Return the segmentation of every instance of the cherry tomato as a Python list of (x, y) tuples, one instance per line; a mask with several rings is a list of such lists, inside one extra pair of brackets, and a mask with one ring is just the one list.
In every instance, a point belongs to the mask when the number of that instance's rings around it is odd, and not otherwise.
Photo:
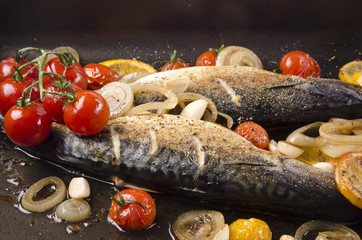
[[(9, 78), (6, 80), (1, 82), (0, 85), (0, 114), (5, 115), (8, 110), (13, 106), (14, 106), (19, 98), (22, 97), (23, 92), (25, 88), (31, 85), (34, 81), (33, 79), (29, 79), (27, 78), (20, 81), (16, 81), (11, 78)], [(40, 94), (39, 87), (35, 86), (32, 91), (30, 100), (33, 101), (39, 98)]]
[[(61, 102), (67, 100), (67, 98), (59, 96), (59, 95), (48, 93), (46, 93), (42, 102), (47, 111), (49, 112), (51, 116), (53, 121), (60, 123), (64, 123), (63, 113), (64, 103), (65, 102)], [(46, 92), (57, 92), (66, 93), (65, 89), (59, 90), (56, 86), (55, 84), (47, 84), (45, 88)], [(71, 87), (74, 92), (77, 92), (82, 90), (84, 90), (77, 85), (73, 83), (72, 83)]]
[(196, 62), (196, 66), (215, 66), (216, 64), (216, 57), (217, 55), (215, 51), (211, 51), (211, 50), (200, 55)]
[(39, 101), (35, 103), (25, 107), (20, 107), (16, 105), (10, 108), (6, 114), (4, 118), (4, 127), (5, 131), (10, 139), (16, 144), (20, 146), (31, 146), (36, 145), (42, 142), (47, 138), (51, 131), (52, 122), (51, 119), (50, 114), (46, 111), (44, 107)]
[(84, 68), (84, 70), (88, 78), (88, 87), (91, 89), (98, 89), (102, 87), (108, 83), (115, 81), (119, 81), (121, 79), (119, 75), (109, 67), (101, 64), (93, 63), (89, 63), (91, 64), (87, 64)]
[(317, 78), (321, 76), (321, 72), (320, 67), (316, 61), (306, 53), (301, 51), (295, 51), (287, 53), (280, 62), (281, 73), (285, 75), (294, 75), (299, 76), (305, 78), (310, 77)]
[(87, 89), (88, 80), (85, 72), (81, 65), (77, 62), (76, 62), (72, 65), (68, 67), (62, 64), (62, 63), (59, 58), (54, 58), (48, 62), (45, 66), (44, 69), (45, 71), (59, 74), (65, 77), (66, 79), (71, 81), (79, 86), (83, 89)]
[[(11, 78), (11, 74), (15, 71), (15, 68), (17, 68), (21, 66), (23, 64), (29, 62), (28, 60), (24, 60), (20, 63), (17, 63), (15, 59), (16, 58), (10, 57), (6, 59), (5, 59), (0, 62), (0, 82), (1, 82), (9, 78)], [(34, 66), (35, 65), (30, 65), (26, 67), (20, 72), (23, 74), (27, 73), (29, 70), (29, 75), (28, 73), (27, 77), (37, 79), (38, 75), (38, 70), (37, 68), (33, 68)]]
[(269, 138), (268, 134), (264, 128), (258, 124), (253, 122), (244, 122), (246, 123), (242, 123), (236, 127), (234, 131), (248, 140), (254, 145), (259, 148), (266, 149), (268, 148), (269, 142)]
[[(117, 223), (121, 227), (125, 229), (132, 230), (138, 230), (145, 229), (151, 226), (155, 218), (156, 214), (156, 206), (153, 198), (146, 192), (141, 190), (135, 189), (126, 189), (120, 192), (124, 200), (129, 201), (136, 201), (142, 205), (142, 206), (135, 203), (127, 203), (123, 206), (119, 206), (113, 199), (109, 213), (109, 217)], [(120, 201), (120, 197), (118, 193), (113, 197), (119, 201)], [(116, 213), (119, 212), (119, 214)]]
[(161, 68), (161, 71), (164, 71), (177, 69), (186, 67), (190, 67), (189, 66), (187, 63), (180, 59), (176, 57), (176, 50), (173, 51), (173, 53), (169, 47), (170, 56), (170, 60)]
[(189, 67), (189, 65), (187, 63), (180, 59), (176, 59), (175, 62), (169, 62), (164, 65), (161, 70), (162, 71), (172, 70), (182, 68)]
[(91, 135), (95, 134), (99, 132), (104, 128), (108, 121), (110, 116), (110, 110), (108, 105), (104, 98), (98, 93), (90, 90), (83, 90), (75, 93), (75, 97), (76, 97), (75, 101), (71, 103), (66, 105), (64, 109), (64, 121), (70, 130), (80, 135)]

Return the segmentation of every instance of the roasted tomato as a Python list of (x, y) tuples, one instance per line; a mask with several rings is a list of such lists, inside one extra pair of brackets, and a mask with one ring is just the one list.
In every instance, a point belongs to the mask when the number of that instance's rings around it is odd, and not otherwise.
[(254, 145), (259, 148), (266, 149), (268, 148), (269, 144), (269, 137), (267, 132), (263, 127), (256, 123), (252, 122), (244, 122), (246, 123), (242, 123), (235, 128), (235, 132), (242, 136), (248, 140)]
[(44, 107), (39, 101), (35, 103), (24, 107), (20, 107), (16, 105), (10, 108), (7, 112), (4, 118), (4, 128), (6, 133), (11, 140), (15, 143), (20, 146), (31, 146), (36, 145), (42, 142), (47, 138), (51, 131), (52, 120), (50, 114), (46, 111)]
[(75, 101), (71, 103), (66, 105), (64, 109), (64, 121), (70, 130), (77, 134), (82, 135), (92, 135), (100, 132), (104, 128), (108, 121), (110, 116), (110, 110), (108, 105), (105, 99), (99, 93), (89, 90), (83, 90), (75, 93)]
[(184, 61), (176, 57), (176, 50), (173, 51), (173, 53), (170, 49), (170, 59), (161, 69), (161, 71), (164, 71), (177, 69), (182, 68), (189, 67), (189, 65)]
[[(62, 97), (56, 94), (51, 94), (53, 93), (57, 93), (59, 92), (64, 94), (66, 93), (65, 89), (59, 90), (56, 86), (55, 84), (48, 84), (45, 88), (46, 91), (52, 93), (46, 93), (44, 97), (43, 104), (46, 109), (50, 114), (52, 118), (53, 121), (60, 123), (64, 123), (63, 113), (64, 103), (67, 99), (66, 97)], [(70, 87), (72, 89), (68, 89), (68, 91), (73, 92), (77, 92), (82, 90), (84, 90), (77, 85), (73, 83), (72, 83)]]
[(217, 55), (215, 51), (211, 50), (200, 55), (196, 62), (196, 66), (215, 66), (216, 62), (216, 57)]
[(151, 226), (155, 218), (156, 214), (156, 206), (153, 198), (146, 192), (141, 190), (135, 189), (126, 189), (114, 195), (113, 199), (109, 213), (109, 217), (116, 223), (121, 227), (128, 230), (140, 230), (145, 229)]
[(310, 77), (317, 78), (321, 76), (321, 72), (320, 67), (316, 61), (308, 54), (304, 52), (300, 51), (294, 51), (288, 53), (284, 56), (280, 62), (281, 73), (285, 75), (292, 75), (299, 76), (305, 78)]
[(109, 67), (101, 64), (93, 63), (89, 63), (91, 64), (87, 64), (84, 68), (84, 70), (88, 78), (88, 87), (95, 90), (98, 89), (111, 82), (118, 81), (121, 79), (119, 75)]
[(85, 72), (81, 65), (77, 62), (75, 62), (71, 65), (70, 66), (66, 66), (61, 62), (59, 58), (54, 58), (51, 60), (45, 65), (44, 70), (48, 72), (55, 73), (64, 76), (66, 79), (71, 81), (76, 84), (83, 89), (87, 89), (88, 80)]

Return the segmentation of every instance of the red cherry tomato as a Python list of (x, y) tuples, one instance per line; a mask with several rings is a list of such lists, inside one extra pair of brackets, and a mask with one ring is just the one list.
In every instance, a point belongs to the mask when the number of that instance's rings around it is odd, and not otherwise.
[(162, 71), (172, 70), (182, 68), (189, 67), (189, 65), (187, 63), (180, 59), (177, 59), (173, 62), (169, 62), (164, 65), (161, 70)]
[[(138, 230), (145, 229), (151, 226), (155, 218), (156, 214), (156, 206), (153, 198), (146, 192), (141, 190), (135, 189), (126, 189), (120, 192), (125, 201), (131, 200), (136, 201), (142, 205), (142, 206), (135, 203), (127, 203), (121, 208), (113, 199), (109, 213), (109, 217), (117, 223), (121, 227), (125, 229), (132, 230)], [(113, 196), (115, 199), (120, 200), (119, 193)], [(119, 208), (119, 216), (117, 214)]]
[(99, 132), (104, 128), (108, 121), (110, 116), (110, 110), (108, 105), (104, 98), (98, 93), (90, 90), (83, 90), (76, 93), (75, 96), (76, 97), (75, 101), (71, 103), (66, 105), (64, 109), (64, 121), (70, 130), (80, 135), (91, 135), (95, 134)]
[[(28, 60), (24, 60), (20, 63), (17, 63), (15, 59), (16, 58), (10, 57), (6, 59), (5, 59), (0, 62), (0, 82), (1, 82), (9, 78), (11, 78), (11, 74), (14, 73), (15, 69), (15, 68), (19, 68), (22, 64), (29, 62)], [(21, 70), (21, 72), (23, 75), (29, 71), (27, 77), (37, 79), (38, 77), (38, 70), (37, 68), (33, 68), (34, 66), (35, 65), (30, 65)]]
[(77, 62), (76, 62), (72, 65), (68, 67), (62, 64), (59, 58), (54, 58), (48, 62), (45, 66), (44, 69), (45, 71), (59, 74), (65, 77), (66, 79), (71, 81), (79, 86), (83, 89), (87, 89), (88, 80), (85, 72), (81, 65)]
[[(45, 108), (49, 113), (51, 116), (53, 121), (60, 123), (64, 123), (63, 112), (64, 104), (65, 103), (61, 101), (65, 101), (68, 99), (67, 98), (59, 96), (59, 95), (48, 93), (46, 93), (42, 102)], [(55, 84), (47, 84), (45, 88), (46, 92), (54, 92), (54, 93), (58, 92), (65, 93), (65, 89), (59, 90), (56, 86)], [(71, 87), (74, 92), (77, 92), (83, 90), (82, 88), (75, 84), (72, 84)]]
[(196, 66), (215, 66), (216, 64), (216, 57), (217, 55), (215, 51), (208, 51), (200, 55), (196, 62)]
[(108, 83), (115, 81), (119, 81), (121, 79), (119, 75), (109, 67), (101, 64), (93, 63), (89, 63), (91, 64), (87, 64), (84, 68), (84, 70), (88, 78), (88, 87), (95, 90), (100, 88), (107, 84)]
[(256, 123), (252, 122), (244, 122), (237, 126), (234, 131), (248, 140), (254, 145), (259, 148), (266, 149), (268, 148), (269, 144), (269, 137), (267, 132), (263, 127)]
[(176, 50), (172, 51), (169, 47), (170, 59), (161, 69), (161, 71), (164, 71), (177, 69), (186, 67), (190, 67), (189, 66), (187, 63), (180, 59), (176, 57)]
[[(5, 115), (8, 110), (13, 106), (15, 105), (18, 99), (22, 97), (23, 92), (25, 88), (31, 85), (34, 81), (33, 79), (25, 79), (20, 81), (16, 81), (11, 78), (9, 78), (6, 80), (1, 82), (0, 85), (0, 114)], [(40, 97), (40, 93), (39, 88), (38, 86), (35, 86), (32, 91), (31, 100), (32, 102)]]
[(40, 102), (35, 103), (25, 107), (20, 107), (16, 105), (10, 108), (6, 114), (4, 118), (4, 127), (5, 131), (10, 139), (16, 144), (20, 146), (31, 146), (36, 145), (42, 142), (47, 138), (51, 131), (52, 122), (49, 114)]
[(317, 78), (321, 76), (321, 72), (320, 67), (316, 61), (306, 53), (301, 51), (294, 51), (288, 53), (284, 56), (280, 62), (281, 73), (285, 75), (294, 75), (306, 78), (308, 77)]

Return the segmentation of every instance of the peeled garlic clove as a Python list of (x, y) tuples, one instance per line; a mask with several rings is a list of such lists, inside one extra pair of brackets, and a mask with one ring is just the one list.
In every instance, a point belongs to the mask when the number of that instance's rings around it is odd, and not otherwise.
[(278, 148), (280, 152), (281, 153), (291, 158), (296, 158), (300, 156), (300, 155), (305, 151), (301, 149), (288, 143), (284, 141), (279, 141), (278, 144)]
[(73, 178), (70, 183), (69, 186), (68, 192), (71, 198), (76, 199), (81, 199), (86, 198), (90, 196), (90, 187), (88, 182), (85, 178), (81, 177), (77, 177), (79, 178)]
[(202, 117), (203, 116), (208, 104), (206, 100), (202, 99), (199, 99), (188, 104), (183, 110), (180, 115), (186, 117), (192, 118), (195, 119), (200, 120)]
[(325, 162), (318, 162), (320, 163), (313, 164), (313, 166), (325, 171), (328, 172), (334, 173), (335, 168), (334, 167), (332, 164)]
[(189, 78), (173, 78), (175, 79), (168, 80), (164, 82), (164, 87), (171, 90), (175, 93), (177, 94), (185, 92), (185, 91), (188, 87), (190, 80)]

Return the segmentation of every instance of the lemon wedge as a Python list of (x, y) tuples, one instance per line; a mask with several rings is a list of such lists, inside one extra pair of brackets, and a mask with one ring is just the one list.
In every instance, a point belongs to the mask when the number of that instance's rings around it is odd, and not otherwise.
[[(343, 81), (355, 84), (361, 84), (362, 82), (362, 76), (361, 78), (362, 73), (360, 71), (362, 68), (362, 60), (354, 60), (342, 66), (339, 72), (339, 78)], [(358, 74), (356, 75), (354, 77), (354, 74)], [(359, 82), (356, 80), (359, 79)]]
[(109, 60), (99, 63), (101, 64), (109, 67), (113, 70), (122, 78), (129, 74), (136, 73), (155, 73), (158, 71), (155, 69), (150, 65), (144, 62), (133, 59), (112, 59), (114, 60)]
[(337, 165), (335, 171), (335, 179), (338, 187), (341, 193), (354, 205), (362, 209), (362, 152), (352, 152), (342, 155), (338, 160)]

